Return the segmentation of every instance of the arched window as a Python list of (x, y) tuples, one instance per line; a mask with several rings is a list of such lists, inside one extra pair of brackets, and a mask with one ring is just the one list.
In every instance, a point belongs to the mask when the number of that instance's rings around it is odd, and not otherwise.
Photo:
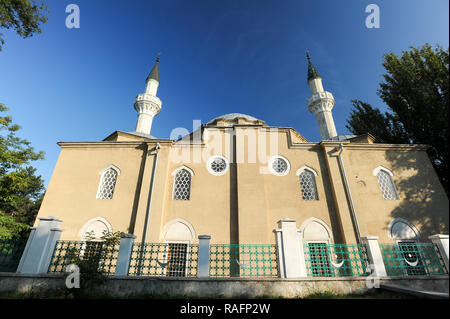
[(307, 167), (301, 167), (297, 172), (298, 177), (299, 175), (300, 182), (300, 186), (302, 194), (302, 199), (305, 200), (318, 200), (318, 194), (317, 190), (316, 179), (317, 173), (313, 170)]
[(111, 234), (113, 230), (111, 224), (105, 219), (101, 217), (97, 217), (90, 220), (83, 225), (78, 234), (81, 239), (81, 247), (80, 254), (84, 260), (89, 260), (91, 265), (95, 265), (99, 266), (106, 261), (102, 257), (102, 252), (104, 248), (103, 235)]
[(86, 241), (88, 238), (98, 240), (106, 233), (112, 233), (113, 230), (111, 225), (105, 218), (99, 217), (97, 217), (90, 220), (83, 225), (80, 230), (78, 234), (82, 241)]
[(334, 270), (332, 266), (333, 259), (331, 257), (330, 245), (332, 242), (332, 234), (331, 230), (326, 223), (319, 219), (312, 217), (305, 221), (300, 228), (300, 232), (302, 235), (302, 240), (305, 244), (305, 246), (307, 257), (306, 261), (307, 267), (310, 271), (312, 276), (321, 277), (334, 276)]
[(97, 194), (97, 199), (112, 199), (117, 179), (117, 177), (120, 173), (120, 170), (116, 167), (112, 165), (111, 165), (103, 170), (102, 169), (100, 182)]
[(175, 175), (174, 180), (173, 199), (176, 200), (190, 200), (191, 177), (193, 174), (192, 170), (191, 170), (186, 167), (182, 167), (173, 172), (172, 175)]
[(388, 236), (398, 242), (400, 241), (404, 241), (419, 242), (420, 234), (416, 227), (413, 224), (406, 220), (401, 218), (396, 218), (389, 223), (388, 228)]
[(386, 200), (397, 200), (399, 199), (397, 191), (394, 183), (392, 178), (393, 176), (392, 172), (391, 172), (387, 169), (380, 166), (375, 169), (373, 173), (377, 178), (383, 197)]

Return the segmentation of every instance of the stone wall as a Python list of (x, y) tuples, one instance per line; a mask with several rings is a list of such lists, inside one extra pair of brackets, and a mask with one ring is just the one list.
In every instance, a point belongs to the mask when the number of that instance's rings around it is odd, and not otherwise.
[[(260, 297), (275, 298), (295, 298), (304, 297), (310, 294), (320, 292), (331, 292), (339, 294), (354, 294), (368, 292), (365, 278), (313, 278), (291, 279), (246, 279), (232, 278), (217, 279), (177, 278), (127, 277), (110, 277), (103, 286), (99, 287), (97, 292), (101, 295), (105, 294), (121, 298), (148, 295), (166, 297), (237, 298), (256, 298)], [(57, 292), (65, 290), (65, 277), (61, 275), (29, 275), (6, 273), (0, 273), (0, 293), (11, 292), (23, 293), (53, 291)], [(417, 289), (449, 293), (449, 283), (448, 276), (433, 276), (421, 277), (417, 276), (413, 278), (397, 277), (392, 277), (380, 279), (380, 284), (390, 284)]]

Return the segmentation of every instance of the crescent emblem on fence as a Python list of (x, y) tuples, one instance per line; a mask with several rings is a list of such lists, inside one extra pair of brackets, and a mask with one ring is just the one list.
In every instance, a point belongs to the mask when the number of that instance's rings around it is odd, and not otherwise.
[[(406, 262), (409, 266), (414, 267), (418, 265), (418, 259), (416, 256), (416, 260), (413, 262), (408, 261), (406, 258), (404, 258)], [(408, 254), (408, 257), (412, 257), (412, 254)]]
[(245, 269), (249, 267), (250, 265), (250, 263), (248, 263), (244, 264), (240, 262), (236, 259), (236, 261), (235, 259), (236, 263), (240, 266), (238, 267)]
[(157, 259), (157, 264), (158, 262), (159, 266), (163, 268), (163, 269), (167, 267), (166, 266), (168, 265), (168, 262), (164, 263), (162, 263), (158, 260), (160, 259)]
[(329, 254), (329, 258), (330, 262), (334, 267), (339, 268), (343, 265), (344, 261), (343, 259), (340, 263), (337, 263), (333, 262), (332, 257), (331, 259), (331, 254)]

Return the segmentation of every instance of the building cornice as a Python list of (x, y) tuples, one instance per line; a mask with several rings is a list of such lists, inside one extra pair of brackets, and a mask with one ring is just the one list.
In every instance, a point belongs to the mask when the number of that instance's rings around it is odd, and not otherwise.
[(353, 143), (346, 141), (322, 141), (317, 144), (322, 146), (323, 148), (328, 147), (339, 147), (340, 144), (343, 144), (345, 149), (364, 150), (381, 150), (404, 151), (426, 151), (429, 147), (428, 145), (420, 144), (414, 144), (410, 145), (406, 144), (390, 144), (372, 143), (374, 144), (366, 143)]
[(85, 147), (94, 148), (134, 148), (137, 146), (147, 145), (152, 146), (157, 144), (157, 143), (161, 144), (165, 144), (170, 146), (175, 142), (172, 140), (155, 139), (151, 141), (113, 141), (91, 142), (56, 142), (62, 148), (87, 148)]

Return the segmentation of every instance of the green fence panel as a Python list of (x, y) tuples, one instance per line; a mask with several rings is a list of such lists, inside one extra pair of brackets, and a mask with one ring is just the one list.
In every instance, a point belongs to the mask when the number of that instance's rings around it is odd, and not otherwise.
[(19, 263), (27, 241), (26, 239), (0, 239), (0, 272), (16, 272)]
[(356, 244), (338, 244), (316, 243), (308, 243), (304, 245), (305, 263), (308, 276), (317, 277), (331, 277), (350, 276), (355, 277), (368, 275), (367, 268), (368, 262), (366, 248), (364, 245)]
[(97, 270), (106, 275), (114, 275), (116, 266), (118, 253), (120, 245), (118, 244), (111, 247), (107, 247), (100, 241), (57, 241), (52, 257), (48, 272), (53, 273), (59, 273), (66, 272), (66, 266), (70, 264), (75, 264), (79, 261), (90, 261), (89, 264), (98, 266)]
[(391, 244), (380, 244), (380, 247), (382, 254), (387, 274), (390, 276), (407, 276), (430, 275), (443, 275), (448, 274), (447, 270), (438, 249), (431, 243), (401, 242), (403, 243)]
[(257, 244), (212, 244), (210, 247), (210, 277), (279, 277), (278, 270), (277, 251), (275, 245)]
[(198, 255), (198, 244), (176, 243), (134, 243), (132, 253), (130, 257), (130, 264), (128, 272), (128, 276), (144, 276), (167, 277), (197, 277)]

